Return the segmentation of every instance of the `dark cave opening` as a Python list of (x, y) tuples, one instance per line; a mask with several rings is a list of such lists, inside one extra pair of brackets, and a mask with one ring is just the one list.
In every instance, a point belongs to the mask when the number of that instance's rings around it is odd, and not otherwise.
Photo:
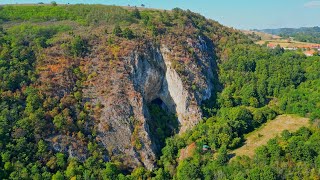
[(168, 111), (168, 107), (167, 106), (160, 98), (155, 98), (157, 99), (152, 100), (150, 104), (153, 105), (155, 105), (161, 108), (162, 110), (167, 111)]
[(148, 104), (148, 107), (149, 113), (151, 117), (151, 121), (148, 122), (152, 139), (156, 145), (158, 150), (157, 155), (160, 155), (161, 151), (161, 149), (165, 146), (165, 142), (166, 138), (170, 137), (177, 133), (179, 129), (179, 124), (177, 116), (169, 111), (167, 106), (160, 98), (156, 98)]
[(151, 104), (155, 104), (160, 106), (164, 103), (163, 102), (160, 98), (158, 98), (154, 99), (152, 102), (151, 100)]

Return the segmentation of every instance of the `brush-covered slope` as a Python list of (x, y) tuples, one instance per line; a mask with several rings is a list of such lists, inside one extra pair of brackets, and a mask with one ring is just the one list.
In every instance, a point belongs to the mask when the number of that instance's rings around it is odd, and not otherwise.
[[(307, 57), (298, 51), (286, 51), (280, 48), (270, 49), (256, 45), (246, 36), (240, 32), (191, 12), (178, 9), (170, 11), (128, 8), (96, 5), (52, 5), (0, 6), (0, 13), (0, 158), (0, 179), (183, 179), (319, 179), (319, 134), (320, 60), (319, 56)], [(257, 150), (253, 157), (237, 157), (230, 162), (231, 152), (245, 143), (245, 135), (283, 113), (297, 114), (309, 118), (315, 126), (300, 129), (297, 133), (285, 132)]]
[(82, 162), (93, 157), (106, 161), (121, 161), (124, 167), (144, 166), (152, 170), (166, 138), (176, 133), (182, 133), (194, 126), (201, 120), (203, 114), (201, 108), (203, 101), (208, 100), (218, 88), (217, 77), (217, 53), (221, 53), (219, 45), (220, 41), (227, 42), (231, 35), (234, 41), (249, 41), (237, 31), (222, 26), (216, 22), (191, 12), (177, 9), (170, 11), (141, 10), (111, 6), (86, 5), (58, 6), (37, 5), (27, 6), (5, 6), (0, 8), (0, 18), (2, 22), (1, 37), (1, 66), (3, 67), (1, 77), (1, 94), (2, 111), (8, 110), (7, 116), (12, 119), (5, 129), (3, 147), (9, 142), (24, 140), (30, 145), (21, 145), (28, 153), (24, 154), (31, 161), (36, 161), (37, 146), (43, 143), (50, 152), (41, 158), (41, 163), (49, 164), (56, 153), (62, 153), (67, 157), (74, 157)]

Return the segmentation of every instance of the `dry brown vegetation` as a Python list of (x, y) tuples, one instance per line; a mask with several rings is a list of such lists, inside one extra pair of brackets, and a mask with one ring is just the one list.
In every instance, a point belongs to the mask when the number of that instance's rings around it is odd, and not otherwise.
[(242, 30), (243, 33), (247, 35), (250, 35), (255, 34), (259, 36), (260, 38), (261, 36), (261, 40), (266, 40), (277, 39), (281, 39), (281, 37), (279, 36), (266, 33), (262, 32), (254, 31), (246, 30)]
[(192, 156), (193, 155), (196, 148), (196, 143), (194, 142), (192, 143), (185, 148), (181, 149), (179, 159), (179, 161), (181, 161), (187, 158)]

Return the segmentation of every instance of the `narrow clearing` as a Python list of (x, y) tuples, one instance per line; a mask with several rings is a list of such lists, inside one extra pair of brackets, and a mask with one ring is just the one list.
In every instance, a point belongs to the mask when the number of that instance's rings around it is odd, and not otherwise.
[(308, 126), (309, 124), (309, 120), (310, 119), (301, 117), (294, 115), (280, 115), (275, 119), (271, 121), (268, 122), (260, 128), (254, 131), (246, 136), (246, 141), (243, 146), (231, 152), (233, 154), (236, 156), (246, 155), (250, 157), (253, 157), (256, 148), (263, 145), (266, 145), (269, 140), (281, 134), (281, 132), (285, 130), (289, 130), (291, 132), (295, 131), (304, 126)]

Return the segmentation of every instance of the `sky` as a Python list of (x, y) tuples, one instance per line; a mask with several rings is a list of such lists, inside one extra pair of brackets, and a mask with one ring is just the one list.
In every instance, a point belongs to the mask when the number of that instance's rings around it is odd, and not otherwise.
[[(97, 4), (118, 5), (125, 6), (129, 5), (134, 6), (141, 6), (143, 3), (147, 8), (167, 9), (169, 10), (178, 7), (184, 9), (190, 9), (190, 10), (201, 14), (208, 18), (215, 20), (227, 26), (239, 29), (258, 29), (273, 28), (290, 27), (294, 28), (301, 27), (307, 27), (320, 26), (320, 0), (240, 0), (89, 0), (54, 0), (59, 4), (68, 4), (66, 3), (75, 4), (80, 3), (89, 4)], [(9, 4), (36, 3), (40, 2), (49, 3), (53, 0), (0, 0), (0, 4)]]

